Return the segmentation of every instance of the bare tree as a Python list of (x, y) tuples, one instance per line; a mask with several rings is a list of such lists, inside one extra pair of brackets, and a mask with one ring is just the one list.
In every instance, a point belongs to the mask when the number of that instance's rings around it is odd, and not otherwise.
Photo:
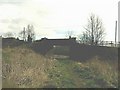
[(70, 37), (74, 36), (74, 32), (72, 31), (67, 31), (66, 33), (66, 37)]
[(35, 34), (33, 25), (28, 25), (26, 29), (25, 26), (21, 32), (20, 30), (19, 36), (22, 40), (27, 41), (31, 41), (35, 40)]
[(103, 24), (101, 19), (97, 16), (96, 16), (93, 14), (92, 13), (90, 17), (89, 17), (87, 26), (85, 28), (86, 31), (84, 31), (80, 39), (81, 41), (92, 45), (97, 45), (101, 43), (104, 39), (104, 34), (105, 36)]
[(27, 41), (28, 39), (28, 42), (31, 37), (32, 41), (35, 40), (35, 34), (33, 25), (28, 25), (27, 28), (27, 33), (26, 31), (27, 35)]
[(25, 28), (25, 26), (21, 32), (20, 30), (19, 37), (20, 38), (25, 41), (27, 40), (27, 36)]
[(87, 33), (88, 32), (83, 32), (82, 34), (78, 36), (78, 40), (80, 43), (89, 44), (90, 44), (90, 39)]

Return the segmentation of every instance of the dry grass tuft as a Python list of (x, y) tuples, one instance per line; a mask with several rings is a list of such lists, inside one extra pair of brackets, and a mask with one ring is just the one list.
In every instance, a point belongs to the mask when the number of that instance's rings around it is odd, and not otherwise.
[[(53, 63), (52, 60), (49, 59), (44, 57), (44, 56), (38, 54), (34, 52), (33, 51), (26, 48), (22, 48), (18, 47), (20, 48), (9, 48), (3, 49), (3, 62), (2, 60), (3, 66), (2, 65), (3, 69), (3, 87), (9, 87), (7, 88), (14, 87), (26, 88), (29, 87), (33, 88), (36, 87), (43, 87), (45, 81), (46, 82), (48, 79), (48, 77), (45, 72), (47, 71), (48, 67), (51, 67)], [(10, 82), (12, 81), (14, 84), (13, 86)]]
[(94, 58), (90, 60), (83, 64), (85, 65), (92, 69), (98, 76), (99, 77), (100, 76), (106, 81), (109, 86), (114, 87), (118, 87), (118, 61), (117, 60), (113, 61), (109, 61), (108, 59), (108, 61), (104, 60), (100, 60), (99, 57), (94, 57)]

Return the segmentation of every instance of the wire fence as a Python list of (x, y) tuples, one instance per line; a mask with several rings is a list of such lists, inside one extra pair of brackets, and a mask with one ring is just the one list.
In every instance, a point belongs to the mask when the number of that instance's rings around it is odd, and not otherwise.
[(120, 47), (120, 42), (110, 41), (103, 41), (100, 45), (100, 46), (104, 46), (113, 47)]
[[(102, 46), (115, 47), (120, 47), (120, 42), (110, 41), (103, 41), (99, 43), (98, 41), (98, 46)], [(82, 42), (78, 41), (78, 43), (83, 44), (92, 45), (90, 43)]]

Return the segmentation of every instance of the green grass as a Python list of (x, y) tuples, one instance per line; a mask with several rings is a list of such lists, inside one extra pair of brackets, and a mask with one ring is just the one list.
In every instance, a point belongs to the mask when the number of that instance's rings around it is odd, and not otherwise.
[[(71, 62), (68, 60), (59, 60), (55, 62), (55, 64), (53, 68), (49, 70), (49, 77), (55, 82), (56, 82), (57, 87), (63, 88), (61, 87), (65, 88), (69, 87), (68, 88), (76, 87), (75, 82), (74, 84), (75, 78), (75, 77), (73, 73), (70, 69), (71, 69), (70, 66), (71, 64), (72, 66), (72, 60)], [(67, 63), (68, 62), (70, 63)]]
[(77, 63), (70, 60), (61, 60), (57, 61), (57, 62), (55, 66), (57, 67), (55, 67), (49, 71), (49, 78), (51, 78), (53, 82), (56, 82), (57, 87), (64, 88), (73, 88), (77, 87), (77, 88), (81, 87), (94, 88), (107, 87), (111, 87), (104, 79), (100, 74), (98, 74), (91, 69), (92, 68), (87, 67), (83, 67), (78, 64)]
[[(53, 68), (55, 69), (49, 70), (51, 71), (50, 74), (50, 78), (52, 78), (55, 83), (57, 81), (58, 82), (57, 85), (59, 87), (68, 87), (72, 88), (77, 87), (94, 87), (92, 88), (101, 87), (108, 87), (106, 86), (110, 87), (106, 81), (105, 82), (104, 78), (95, 72), (90, 68), (86, 67), (82, 67), (78, 64), (70, 60), (59, 60), (56, 64), (57, 67)], [(85, 82), (82, 82), (83, 81)]]

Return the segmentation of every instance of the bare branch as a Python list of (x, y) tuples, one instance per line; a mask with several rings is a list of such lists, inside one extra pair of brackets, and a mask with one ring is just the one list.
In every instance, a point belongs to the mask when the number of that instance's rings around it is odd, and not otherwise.
[(94, 15), (95, 14), (91, 14), (91, 15), (88, 20), (88, 25), (87, 23), (86, 27), (83, 28), (87, 31), (83, 32), (83, 33), (80, 39), (84, 41), (82, 42), (86, 42), (93, 45), (93, 44), (98, 45), (98, 43), (102, 42), (104, 38), (104, 34), (105, 36), (104, 32), (104, 28), (102, 22), (102, 21), (99, 17)]

